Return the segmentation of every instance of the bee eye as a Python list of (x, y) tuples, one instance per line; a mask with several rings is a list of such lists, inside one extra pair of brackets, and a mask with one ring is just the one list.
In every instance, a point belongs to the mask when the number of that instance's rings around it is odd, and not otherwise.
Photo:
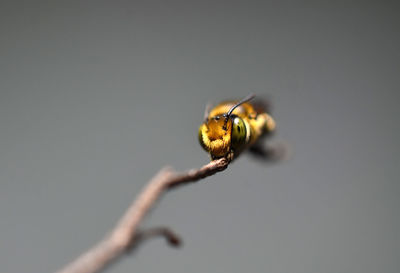
[(208, 151), (208, 149), (206, 143), (204, 142), (203, 135), (203, 131), (207, 130), (206, 129), (206, 125), (204, 124), (203, 124), (199, 127), (198, 134), (198, 139), (202, 148), (207, 151)]
[(237, 117), (235, 117), (233, 121), (232, 134), (231, 141), (232, 147), (236, 149), (242, 147), (246, 142), (246, 138), (247, 134), (246, 129), (244, 122), (241, 118)]

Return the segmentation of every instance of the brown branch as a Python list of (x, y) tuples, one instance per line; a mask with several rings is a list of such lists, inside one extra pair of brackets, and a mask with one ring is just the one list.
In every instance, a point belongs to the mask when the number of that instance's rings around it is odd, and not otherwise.
[[(213, 161), (199, 169), (195, 169), (182, 173), (176, 173), (172, 170), (168, 168), (163, 169), (148, 183), (117, 224), (110, 234), (101, 241), (57, 273), (90, 273), (97, 272), (103, 269), (114, 260), (128, 251), (138, 237), (138, 227), (144, 217), (155, 203), (165, 191), (190, 182), (194, 182), (212, 175), (227, 168), (229, 163), (227, 159), (223, 158)], [(165, 229), (152, 232), (161, 234), (174, 241), (177, 237), (173, 233)]]
[(163, 236), (166, 240), (169, 245), (173, 247), (177, 247), (181, 246), (182, 242), (182, 241), (178, 235), (176, 234), (170, 229), (166, 227), (159, 227), (155, 228), (151, 228), (144, 230), (138, 231), (135, 237), (134, 238), (131, 248), (127, 249), (127, 251), (129, 251), (133, 250), (133, 248), (137, 247), (138, 244), (145, 240), (158, 236)]

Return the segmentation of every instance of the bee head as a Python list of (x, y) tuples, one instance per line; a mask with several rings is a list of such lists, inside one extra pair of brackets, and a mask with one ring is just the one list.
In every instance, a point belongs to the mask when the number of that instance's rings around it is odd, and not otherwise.
[[(233, 142), (234, 146), (241, 144), (245, 139), (246, 134), (243, 122), (240, 118), (235, 118), (232, 114), (235, 108), (248, 101), (255, 97), (253, 95), (249, 95), (231, 107), (227, 113), (222, 115), (219, 115), (211, 117), (207, 117), (204, 122), (199, 129), (199, 141), (202, 147), (210, 154), (213, 159), (225, 156), (230, 152), (232, 147), (231, 142)], [(236, 125), (232, 135), (232, 127), (234, 120)], [(237, 124), (241, 121), (240, 125)], [(242, 131), (239, 130), (242, 128)]]
[(209, 118), (200, 126), (199, 131), (199, 140), (201, 145), (205, 150), (209, 152), (212, 158), (216, 158), (225, 156), (229, 152), (231, 144), (231, 136), (232, 120), (228, 119), (227, 120), (224, 114), (223, 116), (217, 116)]

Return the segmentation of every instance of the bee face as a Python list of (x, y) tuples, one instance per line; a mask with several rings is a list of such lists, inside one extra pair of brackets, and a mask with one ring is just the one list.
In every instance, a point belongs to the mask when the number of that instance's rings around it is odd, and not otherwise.
[(223, 116), (216, 116), (207, 119), (199, 128), (199, 140), (201, 145), (205, 150), (209, 152), (212, 158), (222, 157), (228, 154), (230, 150), (231, 144), (232, 119), (227, 119)]

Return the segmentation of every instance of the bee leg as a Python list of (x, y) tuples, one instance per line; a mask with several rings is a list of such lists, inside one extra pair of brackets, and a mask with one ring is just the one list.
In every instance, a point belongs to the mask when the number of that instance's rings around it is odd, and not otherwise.
[(276, 162), (284, 160), (288, 158), (288, 146), (284, 143), (278, 143), (274, 145), (270, 145), (268, 146), (260, 142), (256, 142), (255, 144), (250, 147), (249, 148), (249, 154), (255, 158), (262, 161), (269, 162)]
[(233, 161), (234, 157), (234, 153), (235, 152), (231, 151), (224, 157), (228, 160), (229, 163)]
[[(235, 158), (234, 156), (234, 152), (232, 151), (228, 152), (224, 157), (228, 162), (228, 163), (232, 162)], [(216, 157), (211, 154), (210, 155), (210, 159), (211, 161), (216, 160), (222, 158), (220, 157)]]

